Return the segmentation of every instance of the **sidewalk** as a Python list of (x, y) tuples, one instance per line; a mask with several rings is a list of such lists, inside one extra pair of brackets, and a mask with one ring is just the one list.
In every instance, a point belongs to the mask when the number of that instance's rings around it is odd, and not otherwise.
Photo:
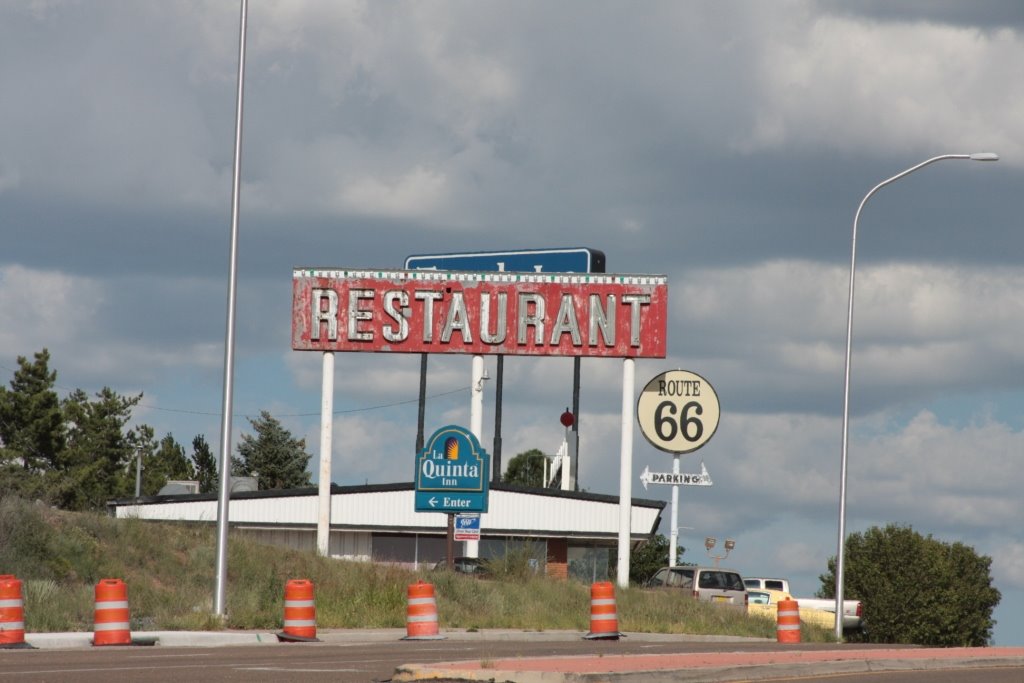
[(995, 667), (1024, 667), (1024, 648), (920, 648), (864, 650), (843, 650), (838, 645), (836, 650), (819, 651), (706, 653), (526, 658), (486, 661), (467, 661), (399, 666), (393, 679), (396, 683), (423, 680), (535, 683), (672, 683), (706, 681), (740, 681), (892, 671), (932, 670)]

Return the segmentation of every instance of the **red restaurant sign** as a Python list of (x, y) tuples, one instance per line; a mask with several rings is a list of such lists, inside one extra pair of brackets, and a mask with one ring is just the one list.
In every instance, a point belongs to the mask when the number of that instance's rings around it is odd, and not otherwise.
[(293, 350), (441, 353), (662, 358), (666, 356), (667, 284), (665, 276), (600, 274), (496, 273), (421, 271), (381, 271), (303, 268), (293, 270), (292, 343)]

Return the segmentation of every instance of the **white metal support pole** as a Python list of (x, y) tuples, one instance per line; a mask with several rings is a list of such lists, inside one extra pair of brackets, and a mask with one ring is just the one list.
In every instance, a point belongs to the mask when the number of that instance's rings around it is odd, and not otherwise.
[(568, 464), (564, 469), (569, 476), (568, 485), (562, 485), (565, 490), (579, 490), (577, 470), (578, 466), (578, 454), (579, 434), (574, 422), (573, 428), (566, 428)]
[[(480, 355), (474, 355), (472, 361), (471, 392), (470, 421), (470, 430), (477, 439), (482, 442), (483, 406), (484, 358)], [(466, 556), (475, 558), (479, 556), (479, 541), (465, 541)]]
[(472, 361), (471, 394), (470, 419), (470, 430), (480, 441), (482, 434), (483, 410), (484, 357), (479, 355), (474, 355)]
[(226, 613), (227, 569), (227, 549), (231, 476), (231, 462), (230, 457), (233, 407), (234, 358), (240, 199), (240, 186), (245, 56), (247, 28), (247, 0), (241, 0), (240, 11), (239, 48), (232, 189), (232, 208), (224, 366), (221, 426), (219, 486), (217, 517), (216, 577), (214, 601), (214, 615), (223, 617)]
[[(670, 535), (669, 566), (676, 566), (677, 562), (678, 528), (679, 490), (679, 484), (673, 484), (671, 497), (672, 517)], [(673, 454), (673, 474), (680, 475), (680, 454)], [(678, 481), (678, 476), (673, 477)]]
[(635, 359), (625, 357), (623, 367), (620, 463), (620, 485), (617, 581), (619, 587), (626, 588), (629, 584), (629, 566), (630, 562), (632, 462), (634, 410), (635, 374)]
[(328, 351), (323, 353), (322, 374), (322, 393), (320, 451), (320, 460), (318, 490), (319, 497), (318, 504), (317, 545), (319, 555), (329, 557), (331, 508), (332, 452), (333, 420), (333, 401), (335, 366), (334, 352)]
[(138, 498), (141, 496), (142, 466), (142, 448), (137, 448), (136, 469), (135, 497)]

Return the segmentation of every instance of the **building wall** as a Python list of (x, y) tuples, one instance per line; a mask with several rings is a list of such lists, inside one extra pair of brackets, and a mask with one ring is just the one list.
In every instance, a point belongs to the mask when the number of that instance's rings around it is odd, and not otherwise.
[[(489, 498), (489, 511), (481, 515), (481, 531), (513, 536), (616, 535), (620, 518), (618, 501), (575, 499), (540, 493), (492, 489)], [(414, 491), (410, 489), (337, 493), (331, 495), (331, 526), (361, 531), (387, 528), (430, 533), (447, 527), (447, 515), (442, 513), (418, 513), (414, 511)], [(319, 496), (308, 493), (281, 496), (243, 495), (230, 498), (229, 513), (231, 522), (250, 525), (273, 524), (301, 526), (317, 522), (319, 509)], [(216, 522), (218, 501), (208, 496), (197, 499), (181, 496), (171, 500), (146, 501), (140, 504), (130, 501), (120, 502), (113, 507), (115, 516), (167, 520)], [(630, 516), (630, 533), (634, 540), (643, 540), (656, 528), (662, 508), (633, 504)]]
[[(561, 495), (553, 492), (491, 488), (488, 513), (482, 513), (479, 556), (484, 559), (500, 558), (511, 552), (526, 552), (531, 565), (538, 571), (561, 578), (570, 577), (584, 581), (608, 580), (610, 559), (616, 545), (620, 518), (618, 500), (609, 496)], [(412, 486), (337, 487), (331, 497), (330, 557), (366, 561), (389, 562), (417, 569), (434, 564), (447, 555), (445, 513), (416, 513)], [(269, 544), (315, 552), (319, 499), (314, 490), (233, 494), (229, 508), (231, 528)], [(211, 495), (162, 497), (114, 501), (108, 505), (117, 517), (216, 524), (218, 502)], [(630, 533), (633, 542), (646, 540), (657, 528), (664, 503), (638, 500), (631, 506)], [(466, 555), (463, 543), (455, 543), (454, 556)]]
[[(257, 527), (234, 527), (231, 532), (246, 536), (258, 542), (303, 551), (315, 552), (317, 548), (316, 529)], [(371, 557), (372, 542), (370, 533), (331, 530), (329, 541), (329, 555), (334, 558), (362, 561), (369, 561)]]
[(547, 545), (547, 553), (546, 573), (550, 577), (564, 580), (568, 578), (568, 539), (560, 538), (558, 539), (549, 539)]

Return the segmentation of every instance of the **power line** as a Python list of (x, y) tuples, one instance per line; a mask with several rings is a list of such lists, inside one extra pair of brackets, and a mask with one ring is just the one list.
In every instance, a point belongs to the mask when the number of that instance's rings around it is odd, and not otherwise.
[[(350, 409), (333, 411), (332, 415), (338, 415), (364, 412), (400, 406), (418, 402), (418, 398), (389, 403)], [(212, 416), (221, 415), (219, 413), (155, 407), (140, 404), (141, 407), (146, 407), (152, 410), (159, 411)], [(430, 395), (426, 398), (436, 398), (467, 391), (471, 388), (467, 386), (448, 391)], [(305, 412), (307, 413), (277, 414), (276, 417), (303, 417), (320, 415), (320, 412)], [(248, 417), (247, 413), (235, 413), (234, 417)]]
[[(418, 402), (419, 398), (349, 409), (332, 411), (332, 415), (341, 415), (385, 409)], [(175, 408), (166, 408), (140, 403), (138, 407), (154, 411), (205, 416), (220, 416), (220, 412), (201, 411)], [(437, 398), (467, 391), (472, 387), (466, 386), (426, 396), (428, 399)], [(319, 411), (278, 415), (275, 417), (306, 417), (319, 415)], [(54, 387), (70, 394), (73, 390), (55, 383)], [(0, 363), (0, 368), (14, 373), (18, 371)], [(249, 417), (249, 413), (233, 413), (233, 417)]]

